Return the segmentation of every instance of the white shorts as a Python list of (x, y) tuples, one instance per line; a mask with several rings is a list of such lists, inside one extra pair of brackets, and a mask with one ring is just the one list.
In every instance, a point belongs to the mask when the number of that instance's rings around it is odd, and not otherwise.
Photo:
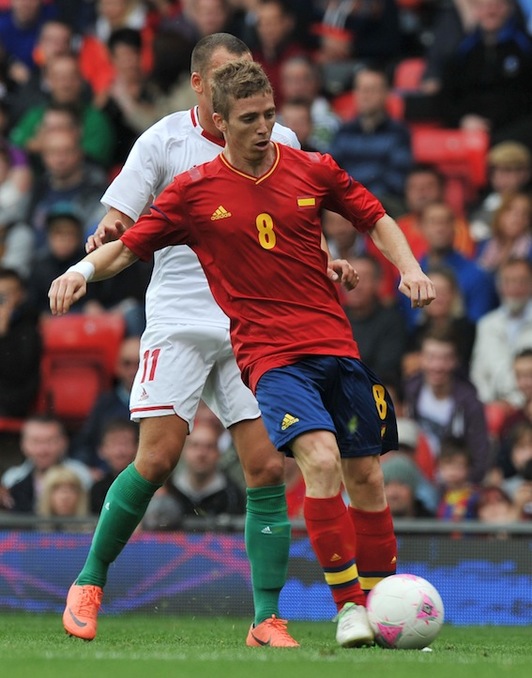
[(218, 327), (179, 325), (148, 327), (142, 335), (140, 347), (140, 362), (130, 397), (131, 419), (138, 421), (143, 418), (176, 414), (188, 423), (191, 431), (200, 399), (204, 401), (217, 416), (226, 428), (241, 421), (258, 418), (260, 414), (258, 404), (250, 390), (244, 384), (233, 353), (228, 330)]

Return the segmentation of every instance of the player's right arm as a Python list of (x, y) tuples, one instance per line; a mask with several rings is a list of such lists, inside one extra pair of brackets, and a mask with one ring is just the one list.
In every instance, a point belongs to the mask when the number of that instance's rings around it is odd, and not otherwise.
[(50, 301), (50, 308), (53, 315), (61, 315), (67, 313), (72, 305), (86, 294), (88, 281), (97, 281), (113, 277), (136, 261), (138, 257), (120, 240), (104, 244), (90, 253), (82, 260), (53, 281), (48, 294)]

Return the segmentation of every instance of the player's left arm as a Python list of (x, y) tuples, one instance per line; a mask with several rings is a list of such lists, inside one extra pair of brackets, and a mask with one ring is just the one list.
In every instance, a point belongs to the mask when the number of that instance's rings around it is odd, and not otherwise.
[(103, 245), (89, 254), (83, 259), (52, 282), (48, 295), (50, 302), (50, 309), (53, 315), (61, 315), (68, 312), (72, 305), (86, 294), (87, 284), (90, 280), (97, 281), (112, 277), (116, 275), (137, 260), (138, 258), (120, 239)]
[(368, 232), (374, 243), (389, 261), (396, 266), (401, 276), (399, 290), (409, 298), (413, 307), (421, 307), (429, 304), (436, 296), (433, 283), (423, 271), (415, 258), (403, 233), (393, 218), (386, 214), (376, 222), (373, 229)]

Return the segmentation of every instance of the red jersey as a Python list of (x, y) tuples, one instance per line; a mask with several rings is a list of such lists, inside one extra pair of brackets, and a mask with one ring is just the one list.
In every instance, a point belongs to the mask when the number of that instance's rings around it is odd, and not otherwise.
[(232, 167), (223, 155), (181, 174), (160, 194), (150, 211), (122, 236), (123, 243), (141, 259), (149, 259), (155, 250), (171, 245), (189, 245), (197, 254), (217, 303), (231, 320), (231, 336), (236, 358), (245, 381), (253, 390), (262, 374), (273, 368), (294, 363), (310, 355), (331, 355), (359, 358), (359, 352), (349, 323), (339, 301), (335, 285), (327, 276), (327, 257), (321, 248), (321, 210), (325, 208), (343, 214), (361, 233), (369, 230), (386, 213), (379, 201), (337, 165), (331, 156), (305, 152), (274, 144), (276, 157), (272, 167), (262, 176), (254, 177)]

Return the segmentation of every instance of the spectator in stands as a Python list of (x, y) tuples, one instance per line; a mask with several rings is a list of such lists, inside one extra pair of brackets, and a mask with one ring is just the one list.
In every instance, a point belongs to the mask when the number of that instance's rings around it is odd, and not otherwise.
[(471, 457), (467, 446), (464, 440), (459, 438), (447, 438), (442, 441), (440, 454), (437, 463), (437, 475), (439, 483), (440, 498), (437, 510), (437, 517), (442, 520), (457, 521), (477, 518), (477, 512), (478, 490), (469, 480), (471, 461)]
[(42, 476), (42, 488), (36, 509), (36, 515), (41, 518), (52, 518), (56, 520), (44, 529), (69, 531), (88, 530), (81, 524), (60, 523), (59, 518), (81, 518), (88, 517), (89, 495), (78, 474), (68, 466), (59, 465), (49, 468)]
[(82, 216), (85, 236), (91, 233), (105, 211), (100, 202), (100, 198), (107, 184), (106, 174), (102, 169), (86, 162), (83, 155), (78, 132), (74, 129), (61, 129), (47, 134), (42, 141), (42, 160), (45, 171), (44, 175), (37, 180), (31, 192), (28, 222), (34, 230), (37, 245), (43, 245), (47, 213), (59, 202), (69, 202), (75, 205)]
[(523, 474), (528, 465), (532, 463), (532, 423), (528, 422), (519, 423), (514, 429), (511, 437), (510, 456), (510, 460), (515, 472), (509, 477), (504, 479), (501, 484), (502, 489), (514, 500), (517, 492), (521, 485), (527, 481)]
[[(424, 209), (432, 203), (445, 202), (445, 178), (433, 165), (417, 163), (411, 168), (406, 177), (404, 198), (406, 213), (402, 213), (396, 220), (404, 234), (415, 256), (419, 260), (426, 254), (429, 246), (421, 228), (421, 218)], [(387, 298), (395, 298), (398, 282), (397, 272), (369, 238), (366, 238), (368, 251), (378, 259), (383, 269), (383, 289)], [(472, 258), (475, 251), (474, 243), (469, 232), (469, 224), (461, 217), (455, 214), (453, 247), (467, 258)]]
[(494, 212), (500, 207), (504, 195), (526, 190), (530, 187), (532, 164), (532, 157), (528, 148), (520, 143), (512, 141), (506, 141), (493, 146), (489, 152), (487, 160), (489, 173), (489, 192), (476, 207), (471, 209), (470, 228), (472, 237), (477, 241), (485, 240), (492, 235), (492, 224)]
[(485, 403), (501, 402), (515, 406), (523, 406), (523, 396), (516, 385), (513, 363), (515, 357), (522, 349), (532, 347), (532, 263), (527, 259), (511, 259), (501, 265), (497, 277), (497, 284), (501, 303), (497, 308), (484, 316), (478, 321), (470, 373), (480, 398)]
[(40, 381), (40, 363), (42, 352), (42, 344), (37, 315), (27, 303), (25, 282), (16, 271), (0, 267), (0, 417), (24, 417), (28, 415), (35, 403)]
[[(322, 152), (328, 152), (333, 137), (340, 125), (339, 119), (333, 111), (327, 99), (321, 94), (322, 82), (319, 69), (312, 59), (305, 55), (299, 55), (287, 59), (282, 65), (280, 71), (281, 100), (286, 102), (297, 101), (305, 101), (310, 108), (312, 126), (309, 143)], [(289, 123), (284, 122), (287, 126), (291, 127)]]
[[(46, 74), (46, 64), (55, 57), (60, 55), (71, 54), (73, 46), (73, 33), (71, 27), (57, 19), (51, 19), (42, 24), (33, 53), (35, 67), (25, 73), (25, 79), (20, 78), (16, 90), (9, 98), (9, 102), (12, 119), (17, 121), (32, 107), (47, 103), (49, 96)], [(90, 95), (89, 88), (85, 92), (85, 97)]]
[(455, 336), (459, 362), (459, 369), (465, 376), (469, 376), (469, 368), (475, 336), (476, 325), (465, 316), (463, 301), (456, 278), (452, 270), (444, 267), (436, 267), (428, 270), (428, 274), (436, 289), (436, 299), (419, 315), (417, 323), (410, 333), (402, 363), (403, 372), (404, 376), (409, 376), (419, 370), (420, 348), (423, 337), (432, 330), (439, 329), (449, 330)]
[(403, 123), (390, 117), (387, 111), (386, 105), (389, 89), (387, 76), (382, 70), (367, 67), (358, 71), (354, 80), (354, 91), (357, 103), (357, 116), (352, 120), (343, 124), (333, 138), (330, 149), (331, 154), (342, 168), (384, 202), (387, 209), (393, 214), (394, 208), (403, 198), (406, 176), (412, 165), (412, 156), (409, 130)]
[(237, 26), (233, 22), (233, 12), (232, 3), (228, 0), (184, 0), (183, 5), (183, 10), (173, 29), (193, 45), (203, 37), (220, 32), (227, 32), (233, 34), (238, 34)]
[(107, 463), (103, 463), (98, 451), (102, 444), (105, 428), (112, 420), (129, 420), (129, 397), (139, 362), (140, 339), (132, 336), (124, 339), (121, 344), (118, 355), (115, 370), (115, 382), (113, 388), (99, 396), (80, 431), (73, 442), (72, 451), (72, 456), (93, 469), (105, 470)]
[(113, 31), (124, 28), (131, 28), (139, 30), (146, 26), (147, 10), (144, 3), (139, 0), (100, 0), (97, 4), (97, 15), (94, 27), (94, 31), (97, 36), (103, 43), (107, 43)]
[(383, 67), (393, 61), (399, 56), (401, 44), (401, 29), (399, 23), (399, 12), (397, 3), (393, 0), (373, 0), (368, 4), (352, 2), (348, 0), (332, 0), (319, 4), (318, 11), (323, 7), (321, 22), (314, 27), (321, 39), (315, 58), (322, 65), (327, 82), (333, 81), (336, 92), (342, 91), (342, 74), (353, 73), (352, 65), (373, 63)]
[(474, 30), (476, 23), (476, 17), (474, 9), (474, 0), (452, 0), (452, 2), (438, 3), (435, 16), (430, 28), (431, 40), (425, 55), (426, 65), (422, 78), (421, 89), (426, 95), (433, 95), (440, 91), (442, 83), (443, 70), (446, 62), (455, 54), (459, 44), (467, 34)]
[(153, 98), (150, 93), (142, 68), (141, 58), (142, 52), (142, 38), (139, 30), (128, 28), (115, 30), (111, 35), (108, 42), (109, 51), (114, 69), (114, 78), (108, 89), (100, 94), (97, 100), (97, 105), (107, 116), (113, 125), (117, 142), (113, 157), (113, 165), (122, 165), (139, 133), (145, 130), (139, 130), (129, 120), (130, 111), (134, 114), (138, 108), (152, 110)]
[(27, 144), (25, 151), (29, 158), (30, 163), (34, 176), (34, 180), (40, 178), (46, 171), (43, 165), (42, 153), (44, 148), (46, 148), (46, 140), (49, 134), (59, 131), (75, 132), (79, 141), (82, 136), (82, 120), (78, 108), (72, 104), (65, 104), (50, 102), (46, 106), (38, 131), (32, 139)]
[(522, 475), (523, 481), (515, 492), (514, 501), (514, 506), (517, 512), (519, 520), (532, 520), (532, 462), (528, 461), (523, 468)]
[(7, 502), (7, 508), (15, 512), (34, 513), (42, 491), (42, 481), (47, 470), (61, 464), (75, 472), (80, 478), (84, 487), (88, 490), (92, 483), (90, 471), (83, 463), (67, 457), (69, 441), (62, 422), (54, 417), (45, 415), (32, 415), (26, 419), (22, 428), (20, 443), (20, 447), (25, 460), (21, 465), (7, 469), (2, 476), (1, 483), (7, 492), (3, 497)]
[(292, 3), (285, 0), (258, 0), (255, 10), (256, 14), (256, 45), (252, 50), (252, 57), (262, 65), (269, 79), (275, 94), (276, 105), (280, 107), (283, 102), (284, 93), (283, 91), (281, 73), (284, 63), (294, 56), (307, 54), (306, 48), (298, 42), (295, 36), (296, 16)]
[(347, 259), (360, 253), (364, 250), (362, 244), (357, 236), (357, 232), (349, 221), (340, 214), (328, 210), (324, 210), (322, 216), (322, 226), (332, 258)]
[(304, 100), (285, 100), (280, 109), (278, 117), (280, 123), (292, 130), (296, 135), (301, 145), (301, 149), (308, 152), (317, 152), (318, 148), (313, 145), (313, 126), (310, 106)]
[(56, 16), (56, 9), (53, 4), (47, 3), (42, 0), (11, 0), (11, 8), (0, 15), (0, 42), (7, 52), (10, 63), (9, 72), (12, 79), (16, 82), (25, 82), (28, 78), (28, 73), (36, 68), (33, 58), (33, 51), (37, 41), (40, 29), (45, 22)]
[[(73, 105), (78, 109), (82, 122), (82, 131), (81, 146), (86, 156), (107, 169), (112, 163), (116, 140), (112, 123), (104, 113), (83, 98), (84, 88), (84, 82), (76, 55), (72, 54), (57, 55), (45, 65), (45, 76), (49, 91), (48, 102)], [(44, 102), (28, 109), (24, 116), (20, 119), (11, 131), (10, 138), (13, 143), (20, 148), (25, 149), (34, 137), (39, 134), (39, 129), (46, 107)]]
[(511, 460), (511, 451), (516, 429), (526, 423), (532, 424), (532, 346), (519, 351), (513, 359), (513, 369), (518, 390), (522, 396), (522, 406), (515, 409), (506, 410), (498, 434), (498, 445), (496, 467), (500, 472), (501, 478), (507, 478), (515, 474), (516, 470)]
[(473, 7), (477, 23), (475, 30), (460, 43), (452, 57), (448, 60), (444, 68), (440, 102), (444, 122), (448, 125), (471, 129), (483, 129), (490, 133), (492, 144), (507, 140), (518, 140), (532, 147), (532, 132), (530, 122), (532, 111), (532, 92), (529, 84), (532, 78), (532, 39), (520, 25), (515, 3), (511, 0), (476, 0)]
[(31, 185), (31, 171), (26, 162), (25, 158), (21, 158), (15, 150), (9, 147), (7, 142), (0, 140), (0, 266), (17, 270), (23, 277), (27, 277), (33, 252), (34, 241), (32, 229), (22, 220), (26, 213), (29, 200), (29, 193)]
[(99, 515), (108, 490), (118, 474), (134, 461), (138, 442), (138, 425), (128, 419), (109, 419), (104, 427), (98, 451), (98, 456), (105, 466), (104, 475), (93, 483), (90, 492), (90, 512), (95, 515)]
[(387, 502), (394, 519), (399, 518), (426, 518), (433, 517), (433, 513), (429, 510), (425, 506), (417, 496), (418, 486), (421, 480), (421, 474), (414, 461), (405, 455), (396, 454), (388, 459), (384, 459), (382, 465), (382, 471), (384, 478), (384, 485)]
[[(38, 249), (33, 259), (30, 275), (28, 281), (28, 291), (31, 304), (39, 314), (49, 314), (49, 307), (48, 292), (52, 281), (66, 270), (83, 256), (85, 239), (81, 213), (71, 202), (58, 202), (51, 208), (46, 217), (46, 240), (43, 246)], [(73, 311), (80, 311), (85, 304), (86, 300), (76, 303)]]
[[(208, 516), (224, 514), (243, 515), (245, 511), (245, 496), (241, 489), (220, 470), (219, 431), (217, 427), (201, 422), (190, 432), (183, 450), (183, 465), (165, 485), (166, 493), (178, 504), (181, 516)], [(157, 495), (152, 501), (151, 511), (157, 506), (158, 500)], [(150, 507), (148, 507), (147, 515), (149, 520)]]
[(483, 403), (478, 399), (473, 384), (457, 372), (458, 360), (456, 346), (453, 335), (445, 330), (435, 330), (426, 334), (421, 343), (420, 371), (405, 381), (405, 405), (410, 416), (416, 420), (428, 438), (431, 447), (437, 459), (440, 453), (442, 441), (447, 437), (463, 438), (472, 456), (469, 478), (473, 483), (480, 483), (491, 464), (490, 445)]
[[(486, 313), (495, 307), (497, 299), (493, 277), (454, 248), (455, 229), (455, 215), (452, 209), (446, 204), (442, 202), (436, 202), (427, 206), (422, 213), (420, 225), (422, 233), (428, 244), (427, 253), (421, 258), (420, 263), (425, 272), (435, 267), (445, 267), (452, 270), (458, 283), (463, 299), (466, 315), (472, 322), (476, 322)], [(405, 308), (413, 327), (419, 313), (414, 310)]]
[(511, 258), (520, 257), (532, 260), (532, 198), (527, 193), (520, 192), (505, 194), (499, 207), (494, 214), (492, 224), (492, 236), (478, 245), (476, 262), (485, 270), (493, 274), (497, 272), (503, 262), (507, 261)]
[[(519, 512), (509, 496), (505, 493), (503, 489), (497, 486), (488, 485), (480, 488), (477, 504), (477, 518), (479, 522), (496, 525), (501, 525), (512, 523), (519, 519)], [(497, 537), (502, 538), (506, 538), (507, 534), (503, 532), (497, 532)]]
[(362, 359), (366, 365), (382, 378), (396, 380), (400, 378), (402, 357), (406, 347), (407, 335), (406, 321), (396, 305), (384, 305), (379, 296), (381, 273), (379, 263), (369, 255), (361, 255), (347, 259), (360, 276), (357, 287), (345, 295), (344, 308), (353, 330)]
[(153, 45), (153, 67), (149, 75), (149, 80), (151, 104), (145, 102), (137, 103), (130, 100), (127, 112), (127, 123), (140, 134), (158, 120), (178, 110), (186, 110), (194, 107), (196, 103), (196, 96), (190, 84), (190, 61), (193, 43), (177, 31), (169, 29), (163, 30), (159, 29), (154, 36)]

